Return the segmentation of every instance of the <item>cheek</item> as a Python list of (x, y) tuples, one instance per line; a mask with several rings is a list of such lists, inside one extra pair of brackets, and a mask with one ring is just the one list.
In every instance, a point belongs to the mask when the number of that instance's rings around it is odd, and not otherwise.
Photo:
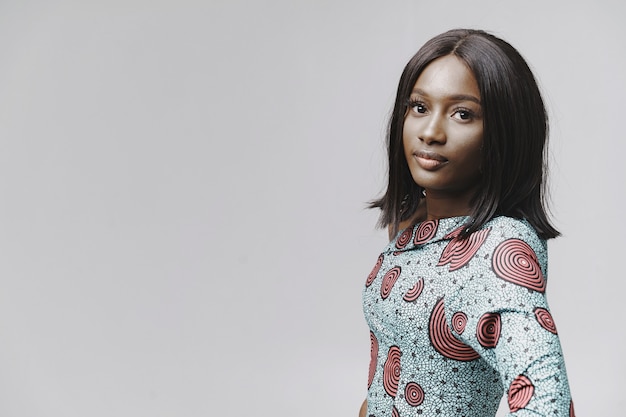
[(466, 161), (469, 164), (473, 166), (482, 166), (482, 143), (483, 145), (482, 138), (479, 140), (473, 141), (473, 143), (465, 149)]

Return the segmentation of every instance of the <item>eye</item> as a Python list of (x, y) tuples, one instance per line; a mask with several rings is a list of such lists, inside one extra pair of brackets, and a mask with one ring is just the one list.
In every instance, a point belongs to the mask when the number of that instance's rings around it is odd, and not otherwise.
[(472, 120), (475, 118), (475, 114), (471, 111), (467, 109), (458, 109), (453, 113), (453, 117), (459, 120), (466, 121)]
[(410, 101), (409, 104), (410, 109), (414, 112), (417, 113), (421, 114), (426, 113), (427, 110), (423, 102), (417, 101)]

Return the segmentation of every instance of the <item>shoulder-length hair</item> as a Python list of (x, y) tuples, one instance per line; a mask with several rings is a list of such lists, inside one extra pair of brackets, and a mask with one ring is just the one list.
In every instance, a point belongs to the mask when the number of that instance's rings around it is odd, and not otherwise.
[(548, 118), (536, 80), (524, 59), (509, 43), (481, 30), (454, 29), (432, 38), (412, 57), (404, 69), (399, 82), (395, 103), (388, 127), (387, 136), (388, 164), (388, 184), (385, 194), (380, 198), (371, 202), (369, 208), (381, 208), (379, 227), (391, 226), (393, 234), (397, 234), (400, 222), (411, 218), (415, 213), (422, 197), (422, 188), (414, 182), (405, 157), (403, 143), (403, 128), (410, 95), (416, 81), (426, 66), (436, 59), (448, 55), (453, 55), (465, 62), (475, 76), (481, 96), (483, 123), (482, 173), (478, 190), (472, 201), (472, 209), (464, 229), (465, 236), (479, 229), (492, 218), (499, 215), (526, 219), (535, 229), (540, 237), (547, 239), (560, 235), (548, 219), (545, 200), (546, 150), (548, 127)]

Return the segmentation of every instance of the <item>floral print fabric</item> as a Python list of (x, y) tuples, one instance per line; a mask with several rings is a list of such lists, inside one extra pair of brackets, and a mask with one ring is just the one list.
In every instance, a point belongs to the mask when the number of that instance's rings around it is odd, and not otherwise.
[(494, 417), (505, 390), (511, 416), (522, 417), (538, 416), (573, 417), (574, 413), (557, 330), (546, 301), (547, 245), (526, 221), (504, 217), (495, 218), (482, 229), (463, 239), (459, 236), (467, 217), (426, 221), (401, 232), (380, 255), (366, 280), (363, 295), (364, 314), (370, 328), (371, 358), (368, 376), (368, 416), (377, 417), (397, 416)]

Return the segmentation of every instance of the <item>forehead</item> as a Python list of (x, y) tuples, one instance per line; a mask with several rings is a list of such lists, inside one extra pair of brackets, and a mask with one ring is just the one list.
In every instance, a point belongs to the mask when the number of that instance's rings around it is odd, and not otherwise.
[(444, 98), (459, 95), (470, 95), (480, 99), (480, 93), (476, 79), (471, 71), (464, 61), (453, 55), (448, 55), (439, 58), (431, 62), (422, 72), (418, 78), (414, 86), (413, 91), (419, 90), (419, 93), (424, 93), (435, 98)]

